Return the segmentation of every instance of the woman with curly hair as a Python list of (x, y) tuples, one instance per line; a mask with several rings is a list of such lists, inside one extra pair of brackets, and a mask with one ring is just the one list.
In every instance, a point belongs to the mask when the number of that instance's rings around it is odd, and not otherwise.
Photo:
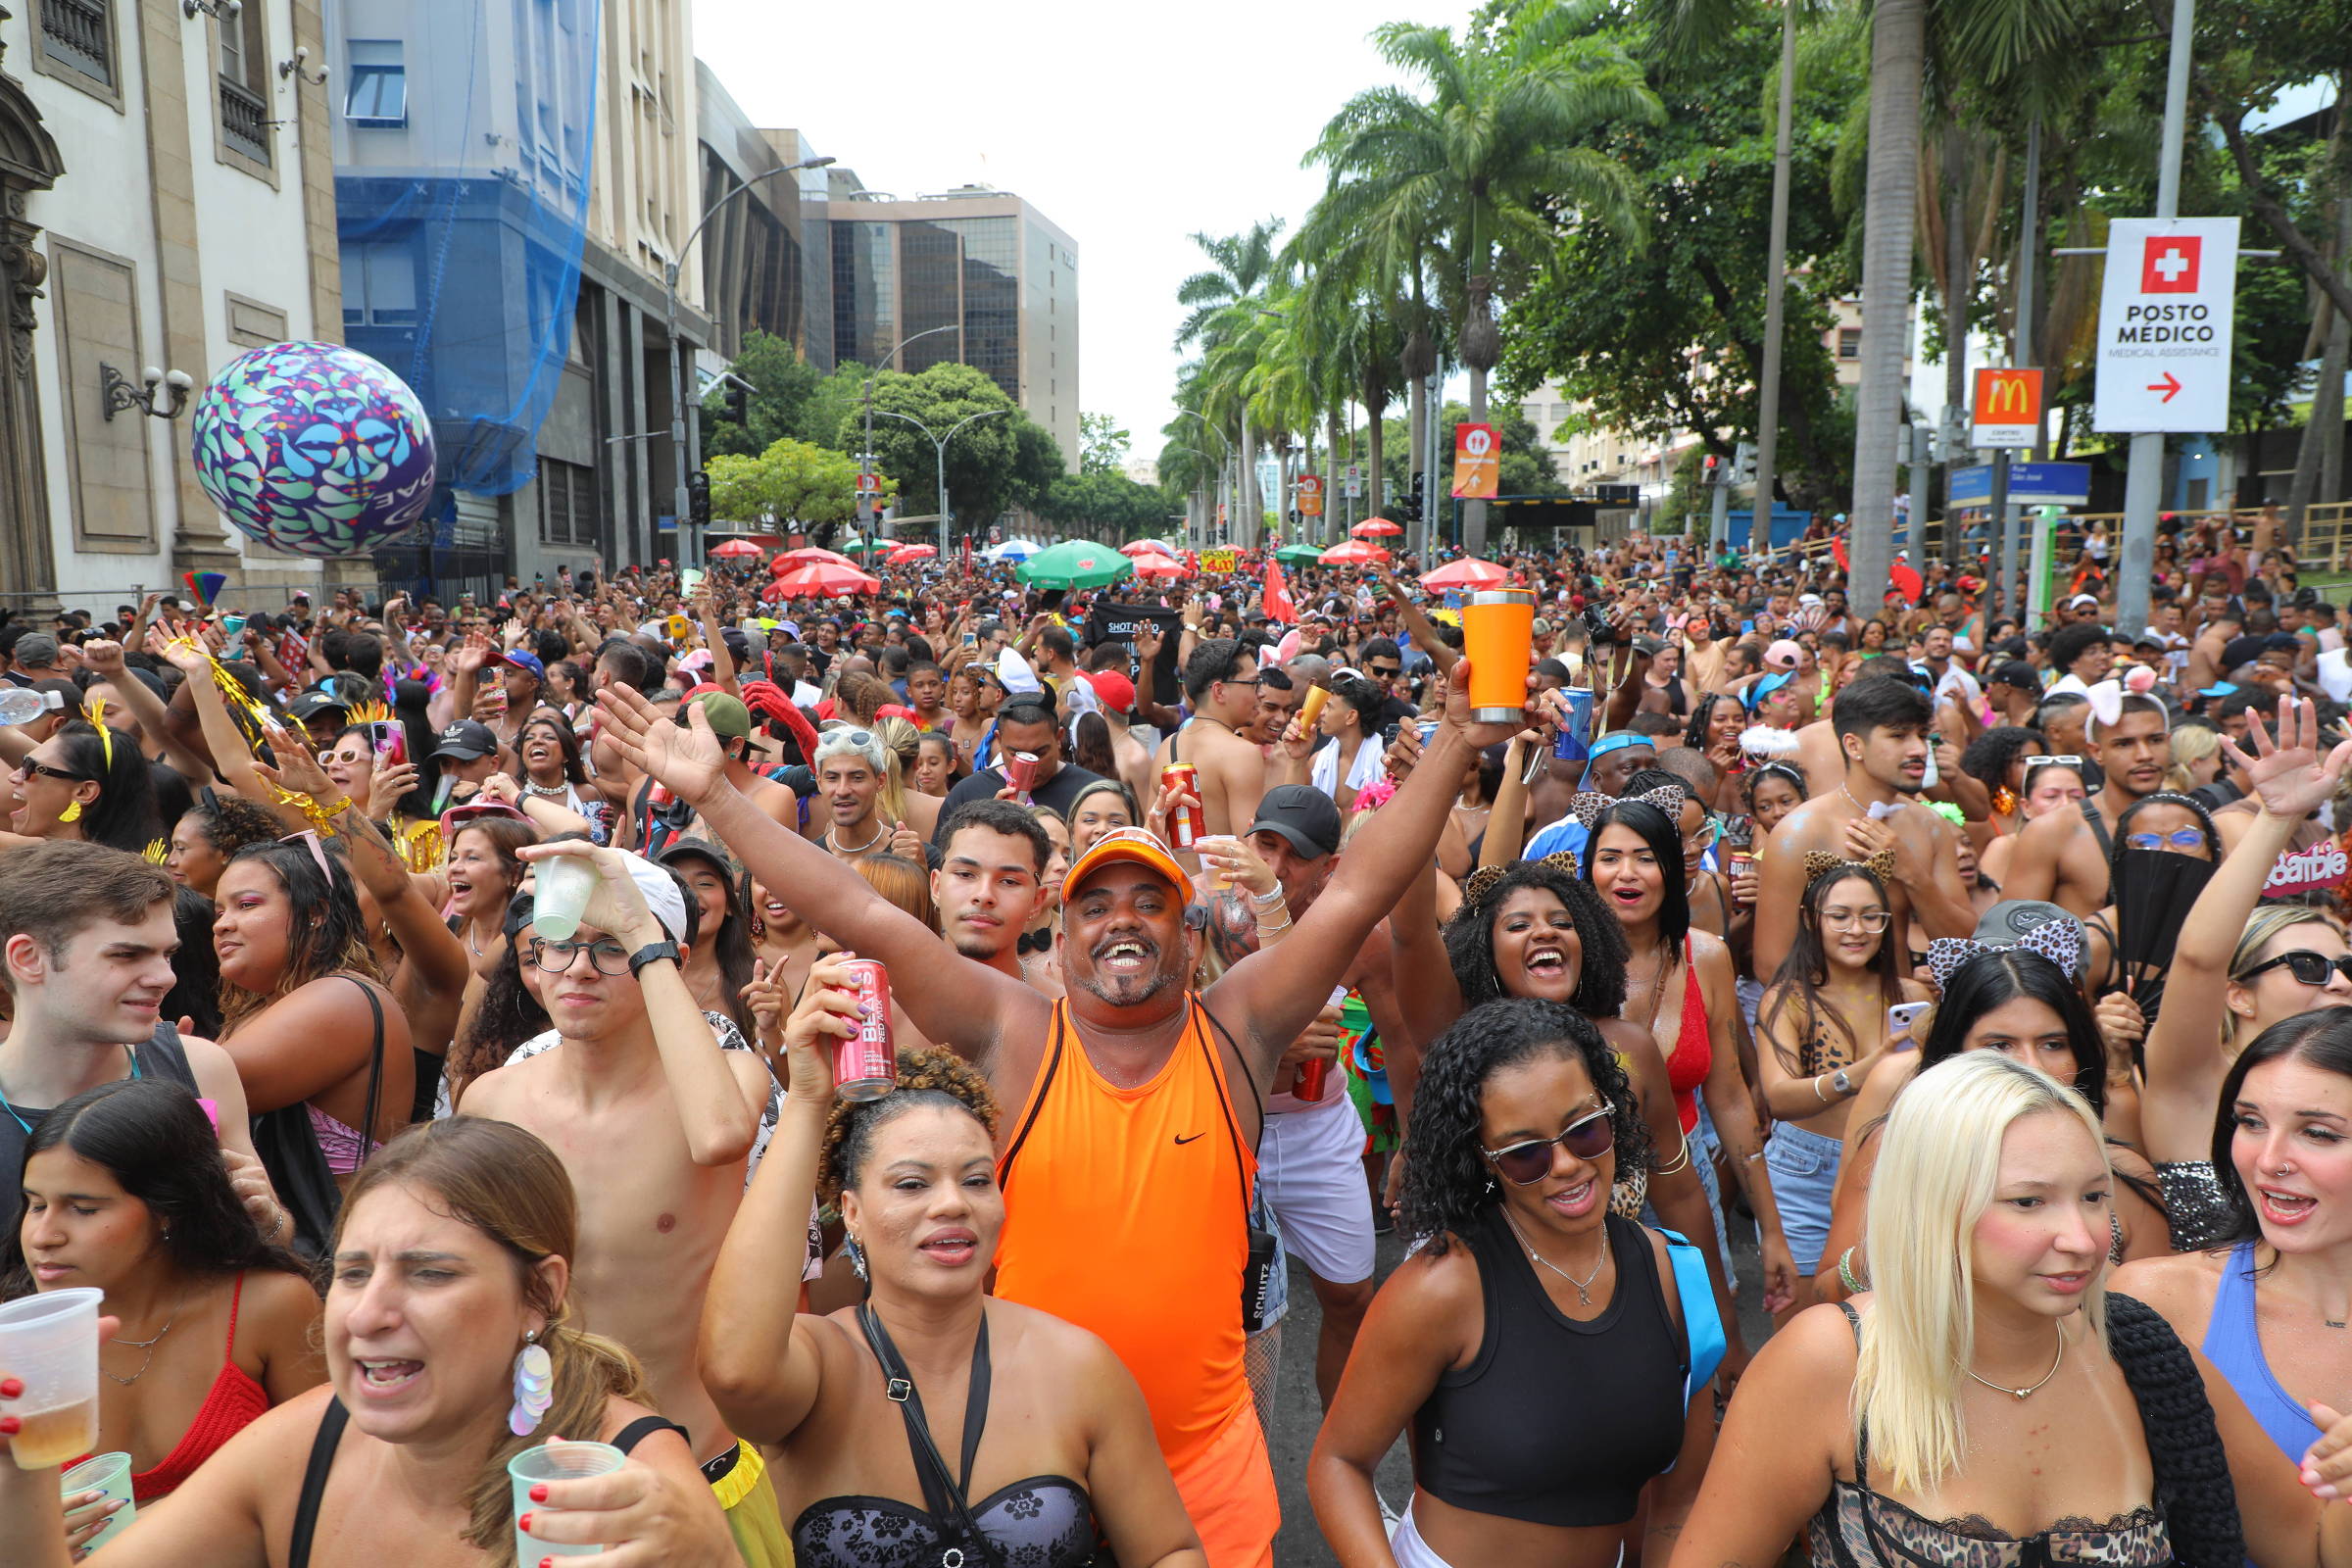
[[(1607, 1197), (1619, 1159), (1643, 1160), (1648, 1141), (1617, 1055), (1580, 1013), (1550, 1003), (1509, 999), (1476, 1009), (1430, 1047), (1406, 1139), (1402, 1228), (1425, 1245), (1393, 1274), (1375, 1298), (1308, 1463), (1308, 1492), (1324, 1536), (1343, 1562), (1443, 1568), (1493, 1562), (1605, 1568), (1619, 1561), (1628, 1525), (1645, 1509), (1644, 1560), (1666, 1562), (1706, 1469), (1714, 1433), (1712, 1401), (1692, 1398), (1709, 1381), (1722, 1333), (1695, 1250), (1611, 1212)], [(1414, 1495), (1392, 1536), (1385, 1527), (1372, 1474), (1408, 1423), (1413, 1437)]]
[[(784, 1037), (791, 1090), (774, 1144), (727, 1232), (705, 1296), (699, 1361), (704, 1382), (730, 1430), (777, 1453), (772, 1474), (803, 1568), (860, 1568), (887, 1538), (895, 1560), (1004, 1562), (1073, 1568), (1093, 1561), (1099, 1533), (1122, 1563), (1142, 1568), (1204, 1568), (1204, 1557), (1157, 1446), (1137, 1382), (1102, 1340), (1050, 1315), (986, 1294), (986, 1281), (1005, 1213), (993, 1142), (998, 1110), (982, 1073), (947, 1051), (900, 1052), (893, 1089), (872, 1101), (836, 1101), (833, 1052), (859, 1029), (858, 991), (842, 956), (818, 960), (796, 1006), (778, 985), (755, 985), (754, 1009)], [(867, 1300), (825, 1316), (793, 1312), (774, 1284), (803, 1270), (807, 1212), (819, 1195), (837, 1201)], [(960, 1408), (961, 1449), (942, 1456), (923, 1409), (926, 1394), (936, 1407)], [(886, 1392), (892, 1378), (909, 1385), (903, 1399)]]
[(220, 794), (208, 785), (200, 791), (196, 805), (178, 819), (172, 832), (164, 864), (173, 881), (210, 899), (230, 858), (246, 845), (272, 842), (284, 836), (284, 828), (274, 811), (235, 794)]
[(220, 875), (213, 936), (223, 985), (221, 1045), (238, 1067), (255, 1118), (255, 1144), (282, 1201), (295, 1216), (297, 1248), (314, 1253), (325, 1244), (344, 1189), (375, 1147), (406, 1125), (412, 1108), (415, 1066), (407, 1018), (383, 984), (368, 944), (348, 869), (337, 871), (317, 841), (301, 838), (241, 849)]

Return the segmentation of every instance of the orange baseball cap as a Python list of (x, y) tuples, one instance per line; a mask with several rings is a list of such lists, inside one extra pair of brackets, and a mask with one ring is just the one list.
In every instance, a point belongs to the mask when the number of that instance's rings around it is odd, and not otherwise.
[(1168, 879), (1188, 906), (1195, 900), (1192, 880), (1159, 838), (1142, 827), (1121, 827), (1104, 834), (1072, 864), (1064, 878), (1065, 892), (1074, 892), (1092, 873), (1117, 860), (1137, 863)]

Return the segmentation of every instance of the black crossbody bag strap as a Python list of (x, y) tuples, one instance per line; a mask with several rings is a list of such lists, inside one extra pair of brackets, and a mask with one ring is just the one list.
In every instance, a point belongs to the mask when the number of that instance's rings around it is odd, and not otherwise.
[(988, 1326), (984, 1313), (973, 1349), (961, 1446), (961, 1483), (950, 1474), (932, 1437), (919, 1395), (899, 1352), (869, 1303), (858, 1306), (859, 1324), (886, 1379), (886, 1395), (900, 1406), (926, 1507), (936, 1523), (952, 1522), (962, 1538), (943, 1557), (943, 1568), (962, 1568), (973, 1554), (990, 1568), (1005, 1568), (1004, 1558), (972, 1518), (965, 1495), (985, 1425), (992, 1381)]

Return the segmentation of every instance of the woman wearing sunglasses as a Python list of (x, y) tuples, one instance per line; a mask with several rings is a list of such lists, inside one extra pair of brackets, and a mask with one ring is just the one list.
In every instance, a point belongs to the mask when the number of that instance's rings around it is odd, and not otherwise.
[(2164, 1007), (2145, 1041), (2141, 1113), (2143, 1148), (2160, 1175), (2176, 1250), (2187, 1250), (2211, 1245), (2229, 1234), (2234, 1220), (2210, 1152), (2212, 1116), (2236, 1048), (2288, 1017), (2317, 1008), (2352, 1006), (2352, 950), (2335, 920), (2316, 907), (2290, 904), (2260, 905), (2265, 884), (2304, 819), (2334, 793), (2352, 760), (2352, 741), (2322, 757), (2314, 705), (2286, 699), (2278, 706), (2278, 740), (2274, 743), (2259, 713), (2248, 712), (2248, 750), (2225, 738), (2225, 752), (2246, 772), (2259, 805), (2255, 819), (2202, 891), (2181, 927), (2168, 975)]
[(1815, 1299), (1811, 1287), (1828, 1237), (1834, 1192), (1854, 1098), (1887, 1052), (1909, 1048), (1913, 1038), (1892, 1033), (1889, 1008), (1929, 998), (1926, 987), (1901, 975), (1886, 936), (1892, 918), (1885, 884), (1867, 867), (1848, 863), (1824, 870), (1808, 885), (1788, 956), (1765, 995), (1758, 1015), (1760, 1081), (1766, 1108), (1777, 1120), (1767, 1146), (1767, 1163), (1800, 1283), (1796, 1298), (1778, 1317), (1782, 1324)]
[[(1543, 1563), (1557, 1568), (1606, 1568), (1620, 1560), (1629, 1524), (1645, 1506), (1645, 1560), (1666, 1564), (1712, 1450), (1712, 1405), (1689, 1398), (1710, 1376), (1707, 1351), (1721, 1332), (1695, 1257), (1678, 1258), (1660, 1234), (1609, 1212), (1608, 1195), (1618, 1161), (1643, 1161), (1648, 1142), (1617, 1056), (1583, 1016), (1553, 1004), (1509, 999), (1476, 1009), (1430, 1046), (1406, 1133), (1402, 1227), (1424, 1245), (1388, 1279), (1371, 1305), (1308, 1463), (1308, 1490), (1322, 1532), (1343, 1563), (1416, 1568)], [(1412, 1434), (1414, 1496), (1392, 1536), (1384, 1525), (1372, 1474), (1408, 1424)]]
[[(2074, 811), (2089, 793), (2083, 774), (2083, 760), (2079, 756), (2043, 754), (2037, 745), (2027, 746), (2015, 759), (2014, 830), (2001, 832), (1984, 846), (1980, 856), (1980, 874), (1996, 888), (2007, 878), (2018, 836), (2029, 822), (2053, 811)], [(1967, 770), (1975, 746), (1963, 756), (1963, 769)], [(1993, 790), (1997, 809), (2001, 791)]]
[[(2160, 965), (2140, 959), (2133, 974), (2118, 974), (2118, 952), (2144, 955), (2156, 944), (2167, 962), (2180, 922), (2211, 874), (2199, 867), (2219, 863), (2225, 850), (2208, 808), (2192, 797), (2166, 790), (2140, 798), (2119, 813), (2110, 858), (2110, 905), (2086, 918), (2085, 991), (2099, 997), (2114, 988), (2137, 991), (2141, 980), (2161, 980)], [(2136, 929), (2142, 920), (2154, 922), (2147, 930)], [(2147, 994), (2160, 999), (2161, 985)]]

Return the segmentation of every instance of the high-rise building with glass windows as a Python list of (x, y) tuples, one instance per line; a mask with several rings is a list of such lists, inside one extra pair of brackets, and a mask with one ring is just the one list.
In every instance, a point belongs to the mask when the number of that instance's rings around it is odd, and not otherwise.
[(1068, 235), (1017, 195), (975, 185), (909, 199), (862, 188), (853, 172), (831, 170), (833, 356), (837, 362), (883, 366), (896, 345), (906, 343), (896, 367), (912, 373), (941, 362), (964, 363), (982, 370), (1055, 439), (1068, 467), (1075, 472), (1079, 456), (1079, 313), (1075, 247)]

